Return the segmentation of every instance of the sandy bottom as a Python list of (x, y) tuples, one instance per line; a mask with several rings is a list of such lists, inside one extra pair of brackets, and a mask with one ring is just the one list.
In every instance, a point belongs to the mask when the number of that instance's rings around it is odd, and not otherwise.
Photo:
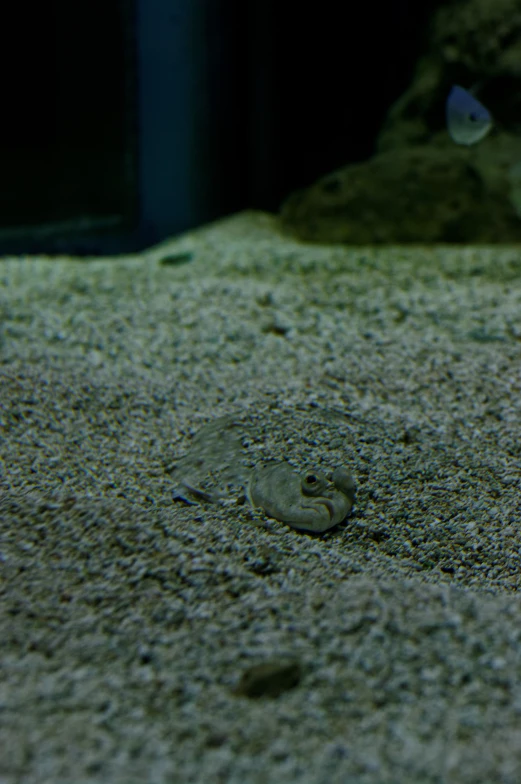
[[(521, 468), (521, 250), (517, 248), (345, 248), (302, 245), (280, 235), (273, 217), (249, 212), (183, 237), (139, 257), (89, 261), (35, 258), (0, 260), (0, 545), (1, 582), (0, 784), (464, 784), (518, 784), (521, 780)], [(253, 510), (239, 489), (220, 502), (185, 503), (175, 484), (176, 464), (194, 449), (194, 435), (211, 420), (229, 414), (241, 419), (251, 434), (243, 443), (245, 464), (284, 458), (297, 469), (348, 467), (357, 480), (356, 504), (346, 522), (320, 536), (300, 533)], [(200, 472), (218, 470), (220, 455), (212, 445), (194, 465)]]

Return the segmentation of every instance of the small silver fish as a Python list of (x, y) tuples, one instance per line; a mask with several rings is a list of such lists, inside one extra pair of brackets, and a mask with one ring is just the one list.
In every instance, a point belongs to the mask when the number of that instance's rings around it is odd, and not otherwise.
[(475, 144), (486, 136), (492, 127), (493, 122), (491, 114), (469, 91), (458, 85), (454, 85), (447, 98), (446, 105), (446, 115), (447, 129), (453, 141), (458, 144), (469, 146)]

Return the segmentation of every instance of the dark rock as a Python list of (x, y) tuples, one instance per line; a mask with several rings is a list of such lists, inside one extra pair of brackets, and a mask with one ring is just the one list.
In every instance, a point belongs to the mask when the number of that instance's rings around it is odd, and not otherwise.
[(300, 663), (294, 660), (274, 660), (249, 667), (243, 674), (235, 692), (235, 694), (255, 698), (264, 696), (269, 697), (276, 697), (285, 691), (293, 688), (300, 682), (302, 671)]

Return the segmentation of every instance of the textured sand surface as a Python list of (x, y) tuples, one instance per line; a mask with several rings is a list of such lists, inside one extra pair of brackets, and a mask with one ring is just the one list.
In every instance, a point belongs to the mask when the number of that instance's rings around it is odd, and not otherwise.
[[(1, 573), (0, 784), (409, 784), (518, 784), (521, 780), (521, 470), (521, 250), (517, 248), (326, 248), (301, 245), (279, 235), (272, 217), (246, 213), (177, 240), (140, 257), (90, 261), (22, 259), (0, 260), (0, 561)], [(189, 452), (196, 433), (210, 420), (230, 413), (251, 426), (245, 462), (284, 458), (296, 467), (347, 465), (357, 480), (356, 504), (346, 522), (320, 536), (302, 534), (253, 511), (240, 493), (221, 502), (189, 505), (176, 497), (175, 466)], [(252, 688), (260, 664), (287, 665), (280, 689)], [(158, 263), (183, 252), (193, 256), (186, 264)]]

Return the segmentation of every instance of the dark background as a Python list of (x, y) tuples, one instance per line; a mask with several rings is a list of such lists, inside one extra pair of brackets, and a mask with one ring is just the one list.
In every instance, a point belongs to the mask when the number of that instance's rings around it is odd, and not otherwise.
[(369, 157), (373, 151), (375, 138), (389, 106), (408, 85), (436, 0), (395, 0), (361, 3), (325, 1), (309, 4), (278, 0), (54, 0), (4, 5), (0, 12), (0, 60), (2, 77), (0, 139), (0, 252), (64, 252), (88, 254), (134, 251), (170, 235), (246, 207), (276, 211), (286, 195), (341, 165)]

